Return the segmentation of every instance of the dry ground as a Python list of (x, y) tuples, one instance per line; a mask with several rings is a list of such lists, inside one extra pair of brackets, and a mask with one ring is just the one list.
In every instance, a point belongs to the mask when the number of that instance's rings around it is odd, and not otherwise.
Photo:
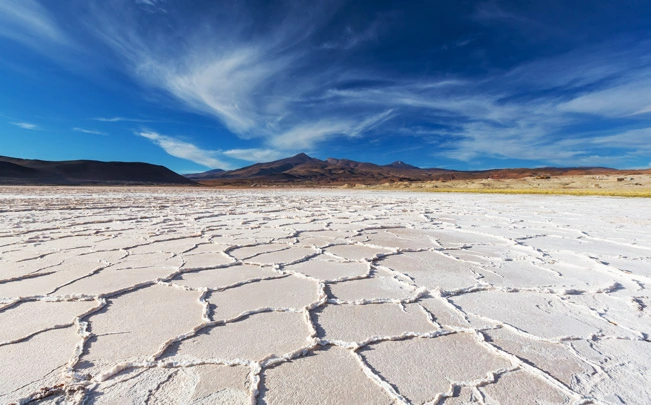
[[(497, 179), (463, 180), (416, 182), (388, 183), (378, 186), (355, 185), (354, 188), (399, 189), (425, 191), (498, 193), (515, 194), (558, 194), (651, 197), (651, 174), (639, 174), (637, 175), (598, 175), (564, 176), (545, 178), (528, 177), (520, 179)], [(352, 186), (344, 186), (348, 188)]]

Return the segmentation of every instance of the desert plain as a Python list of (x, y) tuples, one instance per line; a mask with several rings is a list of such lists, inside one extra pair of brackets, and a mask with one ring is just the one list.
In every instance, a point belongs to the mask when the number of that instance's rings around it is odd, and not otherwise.
[(651, 402), (651, 231), (651, 206), (648, 199), (586, 196), (459, 194), (361, 190), (226, 190), (194, 188), (116, 188), (0, 187), (0, 403), (85, 404), (529, 404), (642, 404)]
[(651, 174), (644, 172), (627, 172), (623, 171), (615, 174), (574, 175), (552, 176), (529, 176), (517, 178), (452, 179), (450, 180), (394, 182), (371, 186), (367, 185), (349, 185), (345, 188), (409, 189), (415, 190), (439, 192), (501, 193), (524, 194), (577, 195), (625, 196), (636, 197), (651, 197)]

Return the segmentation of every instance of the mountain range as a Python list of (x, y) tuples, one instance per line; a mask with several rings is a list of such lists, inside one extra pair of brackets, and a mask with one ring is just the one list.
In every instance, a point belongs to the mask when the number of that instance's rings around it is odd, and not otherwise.
[(185, 176), (206, 185), (216, 186), (285, 185), (313, 185), (376, 184), (401, 181), (441, 181), (483, 179), (489, 178), (498, 179), (511, 179), (538, 176), (542, 177), (551, 176), (620, 173), (629, 172), (600, 167), (584, 167), (562, 168), (550, 167), (531, 169), (497, 169), (482, 171), (460, 171), (435, 168), (422, 169), (400, 161), (385, 165), (379, 165), (343, 159), (329, 158), (325, 160), (316, 159), (302, 153), (292, 157), (266, 163), (260, 163), (230, 171), (212, 171), (187, 175)]
[(600, 167), (576, 167), (564, 168), (550, 167), (531, 169), (497, 169), (482, 171), (460, 171), (437, 168), (419, 168), (400, 161), (384, 165), (331, 158), (320, 160), (302, 153), (295, 156), (271, 162), (254, 164), (240, 169), (226, 171), (218, 169), (182, 176), (162, 166), (136, 162), (104, 162), (89, 160), (57, 161), (30, 160), (0, 156), (0, 184), (9, 185), (194, 185), (201, 184), (207, 186), (252, 186), (259, 185), (282, 186), (335, 186), (349, 184), (364, 184), (371, 185), (398, 182), (410, 182), (491, 179), (516, 179), (528, 177), (546, 178), (552, 176), (614, 174), (622, 175), (647, 173), (651, 171), (619, 170)]
[(0, 184), (9, 185), (102, 185), (196, 185), (195, 182), (162, 166), (136, 162), (103, 162), (90, 160), (56, 161), (31, 160), (0, 156)]

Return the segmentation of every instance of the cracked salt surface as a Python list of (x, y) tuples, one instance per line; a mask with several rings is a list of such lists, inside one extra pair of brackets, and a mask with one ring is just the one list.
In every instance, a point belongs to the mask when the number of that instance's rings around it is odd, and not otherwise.
[(643, 199), (328, 191), (239, 191), (172, 189), (6, 188), (0, 192), (0, 403), (87, 403), (287, 404), (296, 403), (401, 404), (496, 404), (549, 403), (641, 404), (651, 402), (651, 297), (647, 288), (651, 283), (651, 206)]

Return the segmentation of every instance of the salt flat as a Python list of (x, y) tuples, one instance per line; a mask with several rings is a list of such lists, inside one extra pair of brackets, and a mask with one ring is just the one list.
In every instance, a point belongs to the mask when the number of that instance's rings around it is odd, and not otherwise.
[(642, 404), (651, 402), (651, 205), (648, 200), (596, 197), (447, 194), (318, 190), (232, 191), (200, 189), (0, 188), (0, 403), (34, 403), (345, 404), (498, 404), (551, 403)]

